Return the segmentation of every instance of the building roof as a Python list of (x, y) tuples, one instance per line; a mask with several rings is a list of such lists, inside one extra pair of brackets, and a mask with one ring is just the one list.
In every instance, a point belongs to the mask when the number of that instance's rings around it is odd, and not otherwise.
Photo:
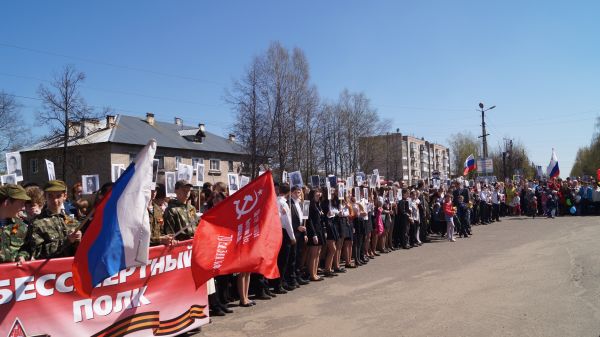
[[(101, 120), (97, 126), (97, 130), (89, 132), (87, 136), (79, 138), (69, 142), (68, 146), (103, 143), (107, 142), (112, 143), (127, 144), (145, 146), (149, 139), (155, 139), (159, 148), (171, 148), (198, 151), (224, 153), (242, 155), (246, 153), (242, 146), (228, 139), (209, 132), (204, 132), (205, 136), (201, 143), (192, 140), (200, 128), (170, 123), (155, 121), (153, 126), (147, 123), (145, 118), (123, 115), (118, 115), (115, 120), (115, 125), (111, 128), (106, 128), (106, 120)], [(57, 142), (41, 142), (20, 151), (23, 152), (60, 147), (62, 145)]]

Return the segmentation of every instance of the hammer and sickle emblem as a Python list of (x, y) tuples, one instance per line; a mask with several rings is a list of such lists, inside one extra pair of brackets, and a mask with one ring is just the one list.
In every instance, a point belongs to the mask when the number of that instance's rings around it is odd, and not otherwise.
[[(235, 210), (237, 214), (237, 218), (238, 220), (243, 216), (248, 213), (252, 211), (257, 204), (258, 200), (258, 195), (256, 191), (254, 191), (254, 197), (251, 195), (245, 195), (243, 199), (243, 203), (240, 209), (240, 201), (242, 200), (238, 200), (234, 201), (235, 206)], [(250, 203), (253, 202), (250, 207), (247, 207), (249, 203)]]

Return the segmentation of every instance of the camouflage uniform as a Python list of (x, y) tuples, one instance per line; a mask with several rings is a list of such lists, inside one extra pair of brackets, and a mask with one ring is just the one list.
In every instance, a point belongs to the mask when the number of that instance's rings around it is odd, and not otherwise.
[(151, 246), (161, 245), (160, 238), (163, 234), (164, 222), (164, 213), (160, 205), (153, 202), (152, 205), (152, 209), (148, 209), (150, 221), (151, 233), (151, 237), (150, 242)]
[(177, 240), (184, 240), (191, 239), (193, 236), (197, 226), (198, 220), (195, 207), (182, 203), (178, 200), (174, 199), (169, 202), (169, 205), (164, 214), (164, 223), (163, 234), (174, 234), (178, 232), (189, 224), (192, 225), (174, 238)]
[(30, 254), (33, 259), (44, 259), (73, 256), (75, 249), (75, 245), (68, 240), (68, 235), (78, 227), (79, 222), (62, 213), (58, 214), (52, 214), (45, 208), (40, 215), (33, 222), (29, 227), (24, 250)]
[(20, 218), (12, 218), (0, 220), (0, 263), (13, 262), (17, 262), (19, 255), (28, 260), (29, 256), (28, 252), (19, 251), (24, 244), (27, 232), (27, 226)]
[[(10, 218), (0, 219), (0, 263), (15, 262), (21, 257), (25, 259), (29, 259), (29, 254), (22, 249), (27, 234), (28, 226), (15, 214), (11, 216), (11, 214), (7, 214)], [(16, 200), (27, 201), (31, 200), (22, 186), (11, 184), (6, 184), (0, 188), (0, 199), (3, 203), (6, 199), (10, 202), (15, 202)]]

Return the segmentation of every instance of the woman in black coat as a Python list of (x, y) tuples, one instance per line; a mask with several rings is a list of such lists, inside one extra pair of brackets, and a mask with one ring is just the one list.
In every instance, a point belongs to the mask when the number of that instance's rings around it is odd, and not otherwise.
[(309, 214), (307, 223), (308, 249), (308, 271), (311, 281), (321, 281), (322, 279), (317, 274), (320, 253), (322, 245), (325, 243), (325, 239), (321, 219), (324, 214), (320, 205), (321, 191), (318, 189), (314, 189), (309, 192), (308, 198), (310, 202)]

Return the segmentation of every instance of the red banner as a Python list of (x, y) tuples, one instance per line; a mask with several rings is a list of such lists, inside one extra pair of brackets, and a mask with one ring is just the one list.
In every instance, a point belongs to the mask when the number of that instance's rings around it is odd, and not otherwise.
[(208, 323), (208, 313), (206, 285), (196, 290), (190, 270), (191, 261), (191, 240), (170, 248), (162, 246), (150, 248), (150, 263), (146, 266), (129, 268), (106, 280), (93, 290), (91, 298), (80, 297), (74, 290), (71, 269), (73, 258), (32, 261), (17, 267), (15, 263), (0, 264), (0, 337), (11, 336), (58, 336), (62, 337), (75, 336), (113, 337), (122, 336), (134, 337), (147, 336), (174, 336)]
[(208, 211), (204, 213), (194, 236), (192, 266), (192, 270), (196, 284), (201, 285), (212, 277), (237, 272), (254, 272), (259, 273), (270, 279), (279, 277), (279, 272), (277, 266), (277, 258), (282, 240), (282, 227), (279, 215), (272, 176), (270, 171), (268, 171)]

